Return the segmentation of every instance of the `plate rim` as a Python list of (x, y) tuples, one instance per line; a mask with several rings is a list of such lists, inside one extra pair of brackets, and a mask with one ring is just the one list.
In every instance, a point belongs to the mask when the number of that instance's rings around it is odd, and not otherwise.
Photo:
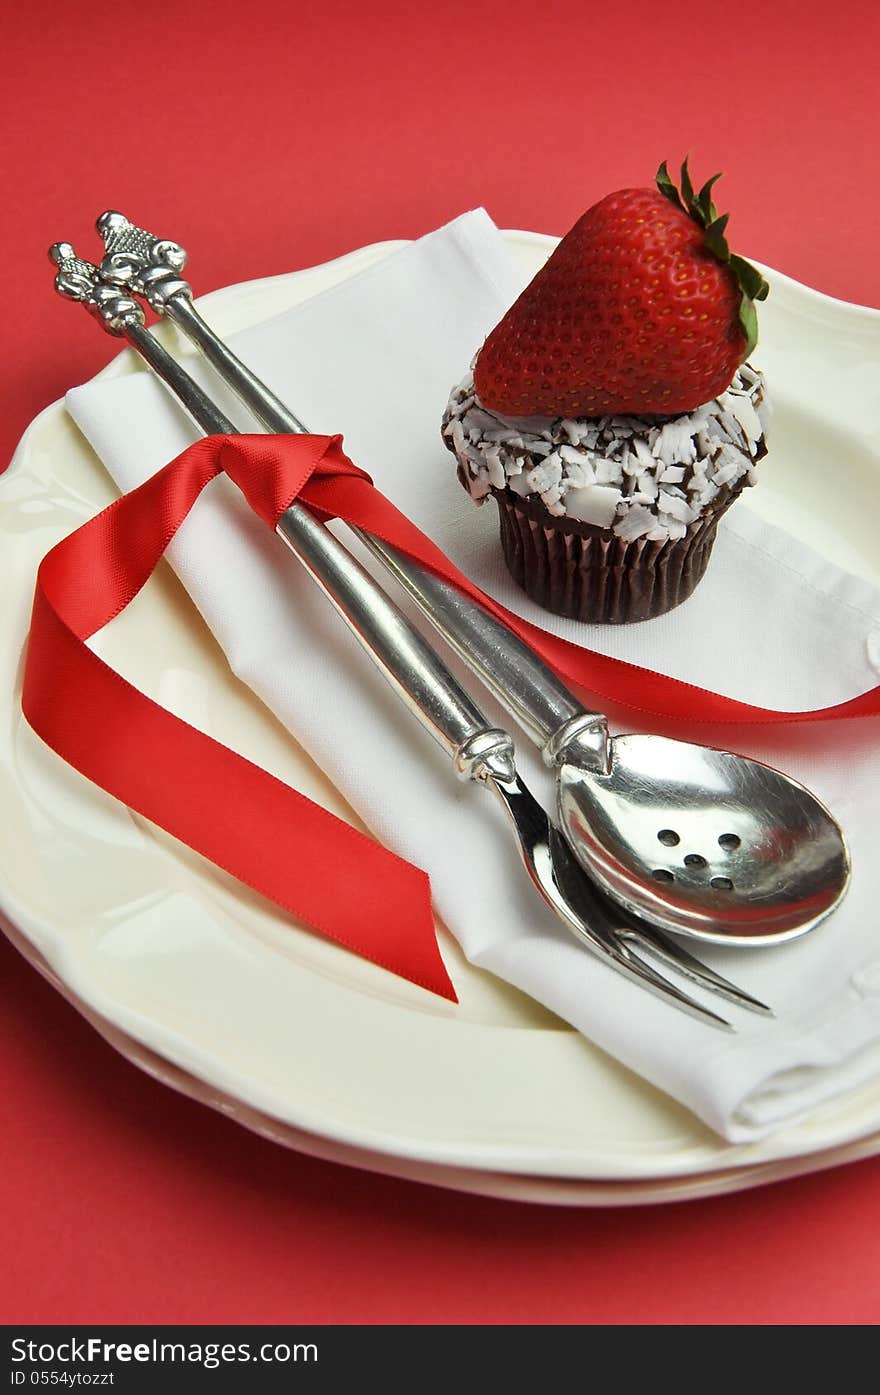
[(623, 1179), (531, 1174), (450, 1165), (360, 1148), (323, 1135), (298, 1129), (256, 1109), (171, 1062), (91, 1009), (55, 973), (32, 943), (0, 911), (0, 930), (31, 967), (73, 1008), (104, 1041), (134, 1067), (182, 1096), (214, 1110), (257, 1136), (310, 1157), (398, 1179), (489, 1198), (555, 1207), (596, 1208), (669, 1204), (729, 1194), (818, 1172), (873, 1156), (880, 1150), (880, 1133), (855, 1139), (850, 1143), (758, 1163), (653, 1178)]

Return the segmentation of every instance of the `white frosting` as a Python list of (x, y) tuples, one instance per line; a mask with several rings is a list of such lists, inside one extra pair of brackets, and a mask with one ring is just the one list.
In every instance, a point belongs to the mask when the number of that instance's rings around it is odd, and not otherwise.
[(481, 504), (492, 489), (509, 488), (521, 496), (537, 495), (551, 514), (598, 525), (629, 541), (643, 536), (652, 541), (680, 538), (711, 504), (722, 487), (755, 483), (755, 462), (764, 454), (769, 412), (763, 376), (744, 363), (726, 393), (691, 412), (672, 418), (630, 416), (572, 419), (552, 418), (506, 418), (484, 409), (477, 399), (471, 373), (453, 390), (444, 416), (443, 431), (459, 462), (472, 498)]

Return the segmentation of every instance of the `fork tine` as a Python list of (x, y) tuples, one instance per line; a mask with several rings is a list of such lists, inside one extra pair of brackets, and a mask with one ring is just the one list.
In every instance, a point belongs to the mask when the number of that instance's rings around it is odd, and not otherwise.
[(655, 970), (633, 950), (627, 938), (616, 938), (615, 946), (609, 956), (618, 970), (631, 977), (642, 986), (650, 989), (666, 1001), (672, 1001), (681, 1009), (699, 1020), (734, 1034), (736, 1030), (729, 1021), (681, 991), (669, 980)]
[(772, 1008), (719, 974), (661, 932), (652, 927), (621, 924), (617, 933), (628, 943), (633, 943), (699, 986), (715, 993), (742, 1008), (770, 1017), (775, 1016)]
[(647, 964), (635, 950), (636, 945), (704, 990), (717, 994), (741, 1007), (773, 1016), (770, 1008), (714, 971), (655, 927), (634, 916), (612, 901), (584, 872), (559, 829), (551, 824), (550, 843), (554, 851), (554, 873), (560, 889), (567, 898), (570, 907), (580, 907), (589, 926), (591, 944), (617, 968), (630, 970), (643, 982), (697, 1016), (733, 1030), (727, 1022), (682, 993), (675, 985)]
[[(553, 868), (553, 878), (563, 900), (556, 908), (578, 937), (616, 970), (632, 978), (635, 982), (705, 1023), (733, 1032), (735, 1028), (726, 1020), (685, 993), (645, 961), (632, 946), (642, 932), (638, 923), (605, 895), (580, 866), (560, 830), (550, 822), (547, 833)], [(692, 980), (711, 991), (715, 986), (711, 973), (698, 961), (684, 951), (683, 960), (690, 967)], [(672, 967), (682, 967), (675, 949), (668, 947), (668, 961)], [(651, 932), (645, 930), (644, 948), (650, 950)]]

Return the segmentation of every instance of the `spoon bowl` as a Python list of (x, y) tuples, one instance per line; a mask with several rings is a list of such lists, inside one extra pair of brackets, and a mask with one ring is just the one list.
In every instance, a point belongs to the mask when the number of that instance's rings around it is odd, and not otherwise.
[(844, 895), (850, 875), (849, 854), (840, 829), (828, 810), (803, 785), (767, 765), (727, 752), (652, 735), (625, 735), (609, 741), (606, 769), (567, 760), (558, 770), (557, 796), (559, 822), (577, 857), (608, 894), (632, 911), (680, 934), (719, 944), (777, 944), (804, 934), (829, 915)]

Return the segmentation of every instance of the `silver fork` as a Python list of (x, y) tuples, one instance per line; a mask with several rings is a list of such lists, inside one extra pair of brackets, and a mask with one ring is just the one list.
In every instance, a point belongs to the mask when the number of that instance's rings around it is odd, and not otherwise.
[[(705, 1022), (731, 1030), (730, 1023), (684, 993), (635, 952), (645, 951), (695, 984), (752, 1011), (771, 1013), (768, 1007), (709, 968), (667, 937), (609, 903), (576, 862), (563, 838), (525, 786), (515, 767), (512, 741), (507, 733), (491, 727), (436, 653), (345, 547), (299, 504), (286, 512), (280, 534), (310, 572), (409, 708), (453, 758), (458, 776), (483, 782), (500, 798), (517, 834), (521, 858), (536, 889), (579, 940), (621, 973)], [(177, 397), (197, 424), (208, 434), (235, 434), (235, 426), (145, 328), (143, 310), (131, 296), (103, 280), (94, 266), (76, 255), (70, 244), (56, 244), (49, 253), (58, 268), (56, 287), (61, 294), (84, 303), (107, 332), (127, 338)]]

